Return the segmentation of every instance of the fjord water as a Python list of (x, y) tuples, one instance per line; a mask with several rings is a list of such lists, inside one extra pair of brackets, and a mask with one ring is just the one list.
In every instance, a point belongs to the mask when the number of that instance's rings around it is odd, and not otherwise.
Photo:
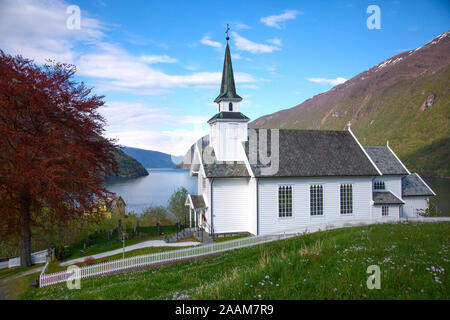
[(437, 178), (427, 177), (422, 178), (437, 195), (431, 198), (431, 202), (436, 206), (443, 216), (450, 216), (450, 179)]
[(191, 177), (188, 170), (152, 168), (147, 168), (148, 176), (131, 179), (122, 179), (108, 182), (106, 186), (108, 190), (122, 197), (127, 205), (127, 212), (133, 211), (139, 214), (147, 207), (151, 205), (159, 205), (166, 206), (171, 195), (180, 187), (185, 187), (189, 193), (197, 193), (197, 181), (196, 177)]

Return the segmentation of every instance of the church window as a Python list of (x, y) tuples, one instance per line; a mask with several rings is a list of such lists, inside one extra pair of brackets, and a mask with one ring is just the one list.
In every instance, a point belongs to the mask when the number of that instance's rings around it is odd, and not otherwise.
[(384, 190), (385, 188), (385, 183), (382, 181), (375, 181), (374, 184), (374, 189), (377, 190)]
[(292, 186), (286, 185), (282, 185), (284, 186), (279, 186), (278, 198), (278, 202), (279, 216), (280, 218), (291, 217), (292, 217)]
[(323, 215), (323, 186), (321, 185), (311, 185), (310, 188), (310, 212), (311, 216), (314, 216)]
[(350, 184), (341, 184), (340, 189), (340, 210), (341, 214), (352, 214), (353, 212), (353, 200), (352, 185)]

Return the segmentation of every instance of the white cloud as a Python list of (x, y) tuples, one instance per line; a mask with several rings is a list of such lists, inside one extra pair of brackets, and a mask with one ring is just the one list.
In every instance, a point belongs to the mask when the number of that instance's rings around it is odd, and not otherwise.
[(222, 48), (222, 44), (218, 42), (214, 41), (213, 42), (209, 36), (204, 36), (200, 41), (202, 44), (216, 48)]
[(267, 17), (263, 17), (259, 20), (267, 26), (276, 28), (281, 29), (284, 21), (295, 19), (297, 15), (301, 14), (303, 13), (296, 10), (285, 10), (284, 13), (277, 15), (272, 15)]
[(338, 77), (334, 79), (318, 78), (308, 78), (308, 82), (309, 81), (317, 83), (321, 83), (325, 84), (336, 85), (341, 84), (347, 81), (347, 79), (340, 77)]
[(70, 5), (63, 1), (52, 0), (39, 2), (28, 0), (2, 0), (0, 7), (0, 47), (8, 53), (15, 55), (20, 54), (25, 57), (34, 59), (36, 62), (43, 63), (47, 59), (53, 59), (62, 62), (67, 62), (72, 63), (76, 55), (75, 41), (79, 41), (94, 42), (103, 37), (103, 33), (105, 26), (95, 19), (89, 17), (88, 13), (82, 10), (81, 13), (81, 28), (73, 30), (67, 29), (66, 20), (69, 16), (66, 12), (66, 8)]
[(236, 53), (232, 53), (231, 55), (233, 60), (241, 60), (252, 61), (252, 59), (245, 57), (244, 57), (241, 55)]
[[(83, 55), (75, 61), (78, 69), (78, 74), (92, 78), (96, 83), (96, 87), (100, 90), (111, 92), (112, 91), (128, 92), (136, 94), (158, 95), (170, 93), (170, 89), (178, 87), (194, 86), (198, 87), (212, 85), (219, 85), (221, 78), (221, 72), (197, 72), (181, 75), (170, 75), (148, 65), (118, 46), (105, 43), (100, 43), (96, 52)], [(247, 73), (238, 73), (235, 74), (236, 83), (252, 83), (260, 81)]]
[(106, 136), (112, 138), (117, 138), (119, 144), (164, 152), (176, 155), (184, 155), (188, 148), (200, 137), (208, 133), (207, 123), (208, 117), (200, 116), (178, 116), (177, 110), (160, 108), (156, 108), (146, 103), (142, 102), (112, 101), (100, 108), (99, 112), (105, 117), (108, 123), (107, 127)]
[(233, 26), (238, 30), (245, 29), (251, 29), (251, 27), (245, 24), (241, 23), (237, 23)]
[(140, 57), (140, 60), (144, 62), (149, 64), (162, 63), (177, 63), (178, 61), (178, 59), (169, 57), (170, 56), (164, 55), (144, 55)]
[(254, 54), (259, 53), (270, 53), (277, 50), (281, 49), (277, 46), (270, 45), (257, 43), (247, 39), (241, 36), (235, 32), (232, 32), (232, 35), (235, 42), (236, 47), (240, 50), (246, 51), (250, 52)]
[[(11, 54), (20, 54), (41, 63), (50, 58), (56, 61), (74, 63), (77, 67), (77, 75), (89, 77), (97, 92), (101, 91), (112, 92), (112, 91), (157, 95), (170, 93), (172, 88), (190, 86), (197, 86), (219, 84), (221, 77), (220, 72), (193, 72), (186, 74), (168, 74), (152, 66), (157, 63), (175, 63), (177, 59), (164, 55), (143, 54), (139, 56), (133, 55), (119, 45), (104, 42), (104, 24), (97, 20), (89, 18), (88, 12), (81, 10), (81, 30), (70, 30), (66, 28), (66, 9), (68, 4), (61, 0), (50, 0), (39, 2), (28, 0), (6, 0), (1, 3), (0, 18), (0, 48)], [(258, 81), (250, 75), (245, 73), (236, 73), (236, 82), (251, 83)]]
[(271, 43), (277, 46), (281, 46), (282, 44), (280, 39), (278, 38), (275, 38), (267, 40), (267, 42)]

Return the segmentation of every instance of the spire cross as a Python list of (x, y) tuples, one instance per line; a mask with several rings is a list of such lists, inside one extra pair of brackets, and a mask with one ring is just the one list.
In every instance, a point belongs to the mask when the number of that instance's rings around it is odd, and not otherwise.
[(229, 24), (227, 24), (227, 28), (225, 32), (227, 34), (226, 38), (227, 42), (230, 38), (229, 35), (229, 29), (230, 31)]

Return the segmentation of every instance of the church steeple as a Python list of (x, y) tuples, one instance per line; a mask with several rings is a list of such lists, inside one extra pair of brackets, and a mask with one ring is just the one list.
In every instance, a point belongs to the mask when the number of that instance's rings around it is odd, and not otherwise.
[(242, 99), (236, 92), (235, 84), (232, 65), (230, 50), (228, 42), (228, 36), (227, 39), (227, 43), (225, 53), (223, 69), (221, 87), (219, 96), (213, 102), (219, 103), (222, 101), (240, 102)]
[(228, 33), (229, 27), (227, 24), (227, 42), (224, 61), (221, 87), (219, 96), (213, 101), (218, 104), (217, 113), (207, 122), (210, 126), (210, 143), (214, 150), (217, 161), (244, 161), (245, 157), (245, 153), (243, 147), (242, 142), (248, 140), (248, 124), (249, 118), (244, 115), (240, 112), (240, 102), (242, 99), (236, 92), (230, 50), (228, 42), (229, 38)]

